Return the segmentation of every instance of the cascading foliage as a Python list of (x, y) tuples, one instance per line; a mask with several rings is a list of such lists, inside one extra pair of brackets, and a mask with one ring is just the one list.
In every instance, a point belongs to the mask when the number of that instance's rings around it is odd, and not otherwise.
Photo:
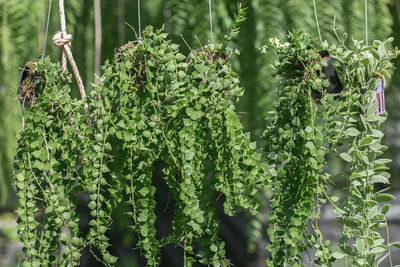
[[(332, 53), (340, 62), (338, 69), (343, 73), (344, 93), (339, 97), (339, 101), (347, 104), (334, 111), (340, 115), (342, 123), (337, 135), (333, 139), (336, 146), (341, 145), (345, 152), (340, 153), (340, 157), (349, 164), (349, 169), (346, 174), (347, 180), (347, 194), (343, 199), (343, 203), (335, 208), (339, 221), (343, 226), (343, 232), (339, 246), (343, 253), (339, 257), (346, 256), (350, 258), (353, 266), (370, 266), (381, 263), (388, 256), (391, 265), (390, 246), (400, 247), (398, 243), (390, 243), (387, 221), (384, 216), (390, 208), (390, 204), (382, 204), (395, 198), (391, 195), (382, 193), (390, 188), (383, 186), (389, 183), (390, 174), (386, 172), (386, 164), (392, 160), (379, 158), (388, 147), (381, 144), (384, 134), (378, 129), (386, 119), (386, 113), (380, 115), (376, 114), (378, 106), (375, 90), (382, 82), (386, 85), (393, 70), (392, 60), (398, 56), (399, 52), (391, 48), (392, 37), (384, 42), (374, 41), (372, 46), (366, 47), (359, 41), (353, 41), (354, 48), (350, 50), (343, 44), (335, 49), (332, 49)], [(386, 238), (381, 236), (378, 229), (387, 228)]]
[[(242, 53), (240, 63), (237, 56), (233, 61), (234, 69), (240, 76), (246, 94), (242, 99), (240, 110), (250, 114), (246, 119), (246, 124), (253, 129), (261, 132), (263, 128), (263, 119), (270, 109), (275, 98), (270, 71), (266, 66), (275, 60), (271, 52), (261, 58), (257, 53), (255, 45), (249, 44), (249, 40), (259, 46), (266, 42), (267, 38), (274, 36), (284, 38), (288, 29), (297, 28), (317, 35), (314, 19), (312, 1), (260, 0), (243, 2), (255, 12), (249, 12), (248, 21), (242, 28), (240, 39), (235, 45)], [(14, 0), (16, 1), (0, 0), (0, 51), (1, 55), (0, 90), (0, 105), (1, 115), (0, 152), (0, 174), (1, 206), (6, 207), (14, 206), (12, 201), (5, 205), (8, 192), (12, 192), (11, 181), (12, 158), (15, 150), (15, 133), (18, 128), (18, 104), (15, 100), (15, 82), (18, 78), (17, 68), (33, 57), (40, 56), (44, 35), (48, 0)], [(159, 0), (150, 0), (142, 2), (142, 25), (161, 25), (165, 22), (167, 31), (173, 34), (177, 40), (181, 33), (192, 46), (198, 43), (192, 35), (197, 35), (203, 44), (209, 37), (209, 30), (207, 1), (195, 2), (176, 0), (163, 1)], [(94, 44), (93, 1), (65, 0), (68, 29), (74, 38), (72, 48), (86, 88), (92, 88), (90, 82), (93, 78)], [(341, 32), (345, 32), (358, 39), (364, 38), (365, 23), (363, 13), (365, 1), (331, 0), (320, 1), (316, 0), (322, 34), (330, 43), (335, 41), (330, 27), (335, 16)], [(114, 48), (125, 39), (125, 32), (131, 31), (124, 22), (137, 26), (137, 1), (115, 0), (102, 0), (103, 25), (102, 30), (104, 36), (102, 54), (103, 59), (111, 57)], [(392, 17), (391, 10), (395, 10), (395, 2), (388, 0), (369, 0), (369, 39), (383, 39), (397, 31), (398, 24), (393, 22), (396, 17)], [(237, 1), (216, 1), (212, 3), (213, 11), (214, 35), (215, 39), (221, 39), (226, 25), (231, 23)], [(58, 5), (53, 2), (49, 34), (54, 33), (59, 28), (57, 12)], [(47, 53), (56, 59), (59, 55), (59, 49), (55, 47), (51, 48), (48, 42)], [(256, 62), (256, 67), (250, 71), (243, 63), (249, 61)], [(116, 1), (121, 8), (122, 12), (116, 10)]]
[[(121, 171), (121, 182), (125, 187), (127, 202), (133, 208), (129, 214), (133, 220), (132, 228), (139, 236), (139, 245), (143, 250), (150, 266), (159, 263), (159, 251), (162, 246), (171, 243), (181, 244), (185, 253), (185, 266), (189, 266), (197, 259), (202, 263), (227, 266), (229, 262), (225, 259), (224, 243), (219, 240), (218, 230), (212, 198), (221, 193), (227, 198), (224, 205), (227, 214), (233, 214), (234, 207), (257, 208), (252, 198), (260, 181), (255, 168), (261, 156), (254, 152), (255, 144), (250, 142), (249, 134), (244, 133), (232, 102), (242, 94), (238, 79), (227, 62), (232, 52), (227, 50), (222, 46), (193, 50), (188, 57), (178, 52), (178, 46), (166, 41), (167, 34), (158, 31), (154, 34), (149, 27), (143, 34), (143, 41), (139, 43), (129, 43), (120, 49), (113, 61), (105, 66), (101, 85), (94, 94), (100, 94), (112, 106), (111, 128), (117, 139), (122, 144), (121, 149), (126, 158)], [(175, 215), (172, 234), (157, 241), (156, 236), (154, 208), (156, 204), (154, 197), (156, 189), (152, 184), (153, 164), (162, 160), (164, 177), (175, 203)], [(197, 252), (195, 246), (200, 247)]]
[[(157, 266), (160, 261), (160, 250), (164, 245), (175, 244), (184, 248), (184, 266), (191, 266), (195, 261), (216, 266), (226, 266), (231, 265), (225, 255), (225, 244), (219, 239), (219, 227), (215, 217), (215, 199), (223, 196), (225, 212), (232, 216), (238, 206), (255, 212), (257, 205), (253, 198), (259, 186), (263, 183), (261, 170), (257, 167), (261, 157), (255, 150), (257, 145), (251, 142), (249, 133), (244, 133), (234, 105), (243, 92), (237, 75), (232, 70), (228, 60), (236, 52), (225, 48), (232, 35), (237, 32), (245, 13), (242, 9), (224, 42), (192, 51), (188, 57), (178, 52), (179, 46), (167, 41), (167, 35), (161, 30), (154, 32), (151, 27), (147, 28), (140, 43), (130, 43), (120, 48), (111, 62), (105, 64), (100, 82), (87, 101), (89, 112), (83, 111), (84, 103), (70, 98), (70, 76), (61, 73), (58, 66), (48, 61), (30, 63), (29, 74), (24, 81), (20, 100), (26, 108), (23, 113), (24, 127), (20, 134), (15, 177), (21, 206), (18, 210), (20, 235), (25, 247), (25, 267), (44, 263), (67, 266), (77, 266), (83, 247), (89, 247), (95, 257), (106, 266), (113, 266), (118, 259), (109, 252), (109, 239), (106, 233), (112, 223), (111, 213), (119, 203), (124, 202), (132, 208), (127, 214), (133, 221), (129, 228), (137, 233), (139, 240), (138, 245), (142, 250), (149, 266)], [(156, 190), (152, 182), (153, 171), (155, 162), (162, 162), (165, 183), (169, 186), (175, 212), (171, 235), (157, 239), (154, 195)], [(79, 232), (76, 192), (81, 192), (89, 197), (88, 207), (90, 211), (89, 232), (84, 236)], [(117, 156), (123, 163), (113, 161)]]
[[(385, 215), (389, 208), (388, 204), (381, 206), (380, 203), (393, 199), (391, 195), (380, 192), (376, 193), (376, 184), (389, 184), (389, 175), (385, 166), (390, 160), (378, 158), (386, 147), (381, 144), (383, 133), (377, 129), (387, 116), (376, 114), (377, 107), (375, 90), (381, 82), (390, 78), (389, 73), (393, 71), (393, 66), (390, 62), (399, 54), (390, 48), (391, 38), (383, 43), (376, 40), (372, 46), (363, 46), (362, 42), (354, 41), (354, 49), (347, 49), (344, 38), (339, 46), (330, 46), (325, 42), (321, 44), (307, 34), (289, 34), (287, 44), (273, 38), (265, 48), (274, 47), (279, 59), (275, 67), (275, 80), (279, 85), (278, 102), (275, 110), (270, 118), (270, 123), (265, 133), (267, 159), (270, 165), (271, 187), (274, 194), (271, 202), (272, 212), (268, 215), (269, 223), (268, 235), (271, 243), (266, 247), (272, 256), (267, 260), (267, 266), (302, 266), (304, 255), (308, 254), (310, 260), (317, 264), (329, 267), (335, 260), (344, 258), (355, 266), (372, 266), (390, 256), (390, 247), (400, 244), (388, 242), (390, 237), (384, 238), (376, 231), (382, 227), (387, 227)], [(326, 194), (328, 184), (336, 182), (333, 175), (326, 172), (326, 150), (329, 148), (349, 164), (349, 171), (344, 175), (347, 179), (347, 194), (336, 204), (339, 197)], [(343, 235), (340, 241), (340, 251), (333, 252), (329, 241), (324, 239), (318, 227), (321, 206), (327, 200), (334, 206), (338, 221), (343, 225)], [(343, 84), (342, 90), (326, 93), (332, 82), (323, 74), (328, 65), (327, 58), (328, 52), (335, 62)]]
[[(79, 264), (82, 248), (89, 247), (95, 257), (106, 266), (114, 266), (118, 259), (111, 254), (107, 231), (112, 224), (112, 211), (121, 203), (129, 205), (132, 224), (129, 228), (138, 235), (138, 245), (150, 266), (158, 266), (163, 246), (174, 244), (183, 248), (185, 267), (197, 262), (209, 265), (226, 266), (230, 264), (225, 255), (225, 244), (219, 239), (219, 227), (215, 217), (215, 200), (223, 196), (225, 212), (231, 216), (237, 207), (256, 211), (255, 193), (268, 182), (273, 190), (268, 235), (271, 242), (267, 248), (272, 255), (267, 261), (268, 266), (302, 266), (306, 253), (314, 264), (329, 266), (335, 261), (343, 258), (354, 266), (371, 266), (390, 258), (390, 247), (399, 245), (380, 235), (378, 229), (387, 227), (385, 216), (391, 205), (382, 203), (394, 198), (382, 191), (376, 192), (376, 187), (388, 183), (389, 176), (385, 165), (390, 160), (378, 158), (386, 148), (381, 143), (383, 134), (378, 128), (385, 119), (385, 115), (376, 115), (375, 89), (380, 82), (388, 80), (393, 68), (390, 62), (399, 53), (390, 48), (390, 40), (367, 47), (356, 41), (348, 49), (346, 40), (340, 40), (340, 45), (320, 44), (307, 34), (290, 34), (287, 44), (275, 39), (267, 47), (276, 49), (279, 62), (275, 67), (279, 90), (276, 112), (272, 112), (265, 136), (269, 181), (265, 181), (259, 163), (261, 156), (255, 152), (256, 145), (243, 130), (234, 105), (243, 92), (237, 75), (232, 70), (228, 59), (238, 51), (227, 49), (227, 44), (238, 31), (245, 12), (240, 10), (229, 35), (219, 44), (190, 50), (189, 57), (179, 53), (179, 46), (170, 42), (163, 30), (146, 29), (141, 43), (127, 43), (103, 68), (103, 76), (87, 101), (89, 112), (84, 111), (85, 101), (78, 101), (70, 97), (71, 75), (61, 73), (60, 67), (46, 59), (42, 62), (31, 62), (21, 93), (23, 127), (19, 134), (14, 176), (20, 203), (18, 214), (18, 231), (24, 246), (24, 266), (56, 265), (75, 266)], [(164, 180), (169, 188), (175, 213), (170, 235), (159, 238), (155, 225), (155, 188), (152, 181), (154, 165), (161, 162)], [(339, 245), (340, 251), (331, 247), (318, 228), (320, 208), (327, 200), (333, 205), (339, 221), (343, 226), (343, 235)], [(347, 196), (328, 196), (329, 183), (335, 183), (336, 175), (327, 172), (326, 155), (329, 148), (347, 163)], [(323, 72), (329, 63), (324, 57), (329, 52), (343, 81), (343, 91), (327, 95), (326, 90), (330, 85)], [(78, 192), (87, 196), (90, 215), (88, 235), (83, 235), (78, 228), (79, 216), (76, 210)], [(292, 11), (284, 13), (291, 23), (302, 20)], [(385, 5), (375, 8), (386, 14)], [(290, 0), (286, 6), (296, 6)]]
[[(320, 45), (308, 34), (290, 34), (288, 43), (283, 43), (276, 39), (271, 39), (270, 45), (276, 49), (279, 63), (274, 66), (276, 83), (279, 85), (277, 109), (271, 114), (269, 127), (265, 133), (266, 143), (265, 150), (269, 164), (275, 167), (270, 169), (271, 179), (271, 188), (274, 194), (270, 203), (272, 210), (268, 217), (269, 221), (268, 235), (271, 243), (266, 247), (271, 253), (271, 257), (267, 262), (267, 266), (301, 266), (302, 259), (301, 253), (307, 250), (307, 246), (319, 247), (324, 256), (317, 263), (329, 263), (331, 259), (331, 254), (324, 244), (316, 221), (319, 216), (319, 196), (327, 182), (322, 170), (326, 163), (325, 158), (326, 153), (324, 127), (321, 121), (325, 119), (323, 110), (318, 107), (314, 97), (319, 97), (329, 85), (328, 81), (324, 79), (322, 68), (327, 66), (327, 59), (321, 59), (320, 52), (324, 51), (324, 47)], [(307, 231), (310, 226), (314, 231)]]
[[(44, 61), (27, 63), (28, 70), (22, 83), (19, 98), (22, 103), (23, 112), (22, 119), (23, 126), (18, 135), (18, 147), (15, 159), (15, 182), (20, 205), (17, 210), (18, 218), (18, 230), (20, 238), (24, 245), (24, 252), (26, 256), (24, 266), (58, 265), (63, 266), (73, 266), (79, 263), (83, 241), (79, 235), (78, 223), (79, 219), (75, 211), (77, 203), (74, 193), (80, 183), (80, 178), (77, 172), (77, 162), (81, 162), (78, 144), (81, 137), (78, 129), (81, 116), (79, 112), (81, 103), (69, 97), (70, 90), (69, 85), (70, 77), (61, 73), (59, 65), (51, 63), (47, 57)], [(63, 250), (61, 254), (58, 245), (60, 241), (63, 245)]]

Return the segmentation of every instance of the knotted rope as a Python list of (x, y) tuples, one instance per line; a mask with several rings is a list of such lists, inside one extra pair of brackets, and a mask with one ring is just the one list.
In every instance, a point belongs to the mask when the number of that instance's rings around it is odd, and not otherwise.
[[(52, 38), (53, 44), (63, 50), (62, 57), (62, 68), (64, 73), (67, 68), (67, 57), (69, 61), (78, 84), (79, 89), (82, 99), (86, 99), (86, 95), (81, 77), (80, 76), (79, 71), (73, 56), (70, 48), (71, 44), (72, 35), (68, 34), (66, 28), (66, 24), (64, 8), (64, 0), (59, 0), (60, 19), (61, 23), (61, 31), (57, 32)], [(85, 108), (87, 107), (85, 104)]]
[(70, 46), (71, 45), (70, 42), (72, 38), (72, 35), (70, 34), (66, 34), (68, 35), (64, 37), (61, 31), (58, 31), (53, 37), (53, 44), (60, 48), (63, 48), (64, 45)]

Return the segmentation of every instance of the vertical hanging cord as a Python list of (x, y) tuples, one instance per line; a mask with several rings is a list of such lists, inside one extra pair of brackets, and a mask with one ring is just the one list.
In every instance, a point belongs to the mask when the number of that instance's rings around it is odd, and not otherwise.
[[(81, 95), (82, 99), (87, 99), (83, 83), (79, 73), (79, 71), (74, 58), (71, 51), (70, 46), (71, 45), (70, 41), (72, 37), (71, 35), (67, 33), (64, 6), (64, 0), (59, 0), (59, 9), (60, 17), (61, 31), (56, 33), (53, 37), (53, 44), (63, 50), (62, 55), (62, 68), (64, 73), (67, 69), (67, 58), (68, 58), (77, 81), (79, 90)], [(86, 102), (85, 107), (86, 113), (88, 110), (88, 106)]]
[[(61, 32), (63, 37), (67, 37), (66, 25), (66, 21), (64, 11), (64, 0), (59, 0), (59, 6), (60, 18), (60, 22)], [(67, 59), (65, 50), (63, 50), (62, 55), (62, 67), (64, 73), (67, 69)]]
[(45, 55), (46, 50), (46, 46), (48, 34), (49, 23), (51, 12), (51, 10), (52, 0), (49, 0), (49, 5), (47, 18), (46, 29), (44, 41), (43, 47), (43, 51), (41, 55), (41, 60), (43, 60)]
[(142, 36), (141, 23), (141, 13), (140, 0), (138, 0), (138, 19), (139, 35), (139, 42), (143, 41), (142, 40)]
[(101, 62), (102, 40), (102, 27), (101, 6), (101, 0), (94, 0), (94, 10), (95, 16), (94, 14), (95, 26), (95, 58), (94, 63), (95, 83), (96, 87), (99, 83), (100, 78), (101, 74), (100, 69)]
[(366, 33), (365, 31), (366, 37), (366, 44), (368, 47), (368, 2), (369, 1), (365, 0), (365, 29)]
[(316, 3), (315, 0), (313, 0), (314, 10), (316, 22), (318, 31), (319, 37), (321, 43), (323, 42), (322, 39), (322, 38), (320, 30), (318, 18), (317, 13)]
[(214, 44), (213, 35), (213, 30), (212, 15), (212, 9), (211, 0), (209, 0), (209, 11), (210, 27), (211, 43), (212, 44)]

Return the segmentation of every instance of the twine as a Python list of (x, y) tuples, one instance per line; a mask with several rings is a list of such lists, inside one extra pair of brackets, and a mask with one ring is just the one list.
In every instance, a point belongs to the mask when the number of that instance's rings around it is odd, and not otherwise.
[[(73, 56), (70, 48), (71, 44), (72, 35), (68, 34), (66, 28), (66, 22), (64, 8), (64, 0), (59, 0), (60, 19), (61, 25), (61, 31), (57, 32), (52, 38), (53, 44), (63, 50), (62, 55), (62, 68), (64, 73), (67, 68), (67, 57), (71, 65), (74, 75), (77, 81), (80, 94), (82, 99), (87, 99), (86, 95), (81, 77), (80, 76), (79, 71)], [(84, 106), (87, 108), (87, 105)]]

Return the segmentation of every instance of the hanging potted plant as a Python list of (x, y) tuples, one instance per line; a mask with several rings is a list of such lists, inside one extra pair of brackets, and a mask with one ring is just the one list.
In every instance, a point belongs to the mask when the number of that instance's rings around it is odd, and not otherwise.
[[(103, 250), (107, 249), (106, 239), (102, 237), (110, 222), (107, 213), (123, 196), (132, 209), (128, 214), (133, 220), (132, 228), (139, 237), (138, 245), (142, 250), (149, 266), (155, 266), (160, 262), (160, 249), (169, 244), (177, 244), (184, 249), (184, 266), (190, 266), (196, 261), (206, 264), (226, 266), (230, 264), (225, 255), (225, 245), (219, 238), (215, 210), (212, 206), (213, 194), (225, 195), (225, 212), (232, 215), (236, 206), (255, 211), (257, 205), (253, 197), (262, 181), (258, 174), (257, 165), (261, 156), (255, 152), (256, 144), (250, 142), (250, 135), (244, 133), (233, 104), (242, 93), (237, 76), (232, 71), (226, 60), (230, 51), (223, 51), (223, 44), (214, 49), (191, 53), (189, 63), (187, 57), (178, 52), (179, 47), (167, 40), (167, 34), (160, 30), (154, 31), (149, 26), (143, 33), (143, 39), (137, 43), (129, 43), (118, 50), (113, 60), (104, 66), (100, 84), (92, 94), (93, 102), (89, 105), (92, 115), (95, 138), (85, 144), (84, 150), (92, 148), (110, 155), (117, 153), (125, 158), (121, 169), (112, 171), (92, 184), (87, 186), (101, 192), (107, 191), (111, 194), (104, 198), (94, 191), (90, 192), (92, 201), (89, 206), (97, 218), (91, 224), (93, 231), (90, 236), (106, 242), (97, 244)], [(154, 196), (156, 190), (152, 182), (153, 166), (156, 161), (163, 161), (164, 179), (174, 200), (175, 214), (171, 234), (162, 238), (157, 238), (155, 226), (156, 216), (154, 211), (156, 204)], [(114, 137), (121, 144), (121, 148), (112, 148), (109, 144)], [(104, 159), (105, 170), (112, 169), (112, 161)], [(97, 166), (98, 174), (103, 171), (101, 166)], [(90, 163), (96, 157), (87, 159)]]
[[(62, 262), (67, 266), (78, 264), (83, 243), (78, 226), (79, 219), (77, 214), (71, 211), (76, 210), (76, 202), (74, 194), (75, 186), (75, 166), (80, 154), (76, 140), (79, 140), (78, 124), (82, 116), (79, 111), (83, 102), (74, 100), (69, 97), (71, 77), (62, 73), (59, 65), (51, 63), (47, 57), (44, 61), (35, 61), (26, 66), (22, 78), (19, 97), (22, 105), (22, 129), (18, 135), (18, 147), (15, 159), (15, 181), (20, 206), (17, 210), (18, 218), (18, 229), (20, 237), (23, 242), (26, 258), (23, 266), (33, 266), (43, 264), (53, 265)], [(64, 249), (60, 254), (60, 246), (56, 245), (60, 239)]]
[[(271, 186), (274, 193), (271, 203), (272, 211), (269, 215), (269, 237), (271, 242), (267, 248), (271, 253), (271, 257), (267, 261), (267, 265), (297, 266), (302, 264), (303, 252), (313, 249), (315, 254), (309, 257), (314, 263), (329, 265), (334, 261), (344, 257), (352, 259), (354, 266), (372, 265), (390, 256), (390, 247), (394, 245), (382, 239), (376, 230), (380, 227), (388, 227), (383, 215), (388, 211), (389, 205), (379, 206), (379, 202), (391, 200), (391, 195), (374, 192), (374, 183), (388, 183), (388, 173), (384, 172), (387, 159), (377, 159), (384, 148), (380, 143), (384, 134), (376, 128), (386, 119), (376, 113), (378, 105), (375, 90), (382, 80), (375, 77), (383, 77), (393, 70), (390, 61), (398, 55), (397, 50), (393, 51), (389, 48), (390, 39), (383, 43), (376, 41), (372, 47), (363, 47), (361, 42), (354, 42), (355, 48), (349, 49), (344, 45), (328, 47), (326, 43), (321, 44), (306, 34), (289, 34), (287, 44), (275, 39), (269, 43), (277, 52), (280, 61), (275, 65), (275, 79), (279, 82), (278, 101), (274, 114), (270, 119), (271, 123), (265, 134), (267, 144), (265, 148), (270, 163)], [(333, 182), (332, 174), (323, 171), (326, 165), (325, 156), (328, 147), (337, 153), (345, 148), (348, 152), (340, 153), (340, 157), (351, 165), (347, 176), (348, 192), (341, 204), (334, 204), (340, 198), (326, 194), (327, 184)], [(340, 243), (340, 251), (331, 251), (330, 242), (324, 239), (318, 225), (320, 206), (328, 200), (332, 205), (344, 230)], [(317, 72), (329, 63), (321, 58), (326, 50), (335, 61), (338, 73), (342, 73), (343, 87), (339, 94), (332, 95), (324, 88), (330, 88), (331, 83), (324, 71)], [(313, 97), (313, 91), (320, 94), (317, 98)]]
[[(118, 54), (112, 63), (104, 68), (104, 81), (118, 89), (105, 91), (108, 86), (100, 86), (96, 93), (101, 93), (104, 99), (109, 97), (115, 116), (109, 121), (115, 124), (115, 136), (123, 143), (122, 150), (128, 156), (122, 171), (123, 175), (121, 184), (125, 184), (128, 202), (133, 208), (130, 214), (134, 220), (133, 228), (138, 234), (140, 240), (138, 244), (144, 252), (150, 266), (159, 263), (159, 249), (169, 243), (180, 244), (184, 250), (184, 264), (189, 267), (194, 261), (225, 266), (230, 262), (225, 258), (224, 243), (218, 238), (218, 225), (215, 218), (215, 210), (210, 204), (212, 200), (212, 189), (225, 195), (226, 199), (225, 205), (227, 213), (232, 214), (234, 206), (251, 207), (255, 208), (252, 196), (258, 181), (255, 167), (260, 158), (254, 151), (256, 145), (250, 142), (248, 134), (244, 134), (238, 118), (230, 101), (230, 96), (236, 97), (241, 91), (236, 77), (232, 77), (229, 68), (222, 66), (223, 60), (211, 64), (196, 54), (190, 64), (186, 63), (187, 58), (178, 52), (178, 47), (165, 40), (166, 36), (162, 31), (154, 32), (149, 28), (143, 33), (143, 42)], [(160, 240), (156, 239), (154, 224), (156, 217), (154, 213), (155, 203), (154, 197), (155, 189), (151, 182), (153, 163), (161, 159), (165, 165), (163, 169), (165, 179), (175, 202), (175, 215), (172, 234)], [(198, 244), (198, 252), (193, 248)]]
[(300, 266), (302, 261), (302, 254), (309, 248), (318, 248), (315, 263), (330, 265), (334, 258), (318, 227), (318, 221), (320, 214), (320, 202), (323, 201), (321, 194), (328, 181), (322, 170), (326, 163), (325, 158), (327, 151), (324, 145), (326, 141), (324, 134), (324, 126), (318, 122), (326, 118), (316, 102), (326, 103), (326, 99), (333, 99), (332, 95), (328, 94), (326, 89), (331, 86), (322, 69), (328, 66), (326, 59), (320, 58), (328, 48), (323, 44), (319, 44), (316, 40), (306, 33), (289, 33), (288, 42), (284, 43), (277, 39), (271, 39), (269, 46), (275, 49), (278, 56), (278, 62), (274, 67), (276, 82), (278, 86), (278, 100), (275, 111), (269, 120), (270, 123), (264, 135), (266, 142), (265, 150), (270, 167), (270, 183), (273, 194), (270, 204), (273, 211), (268, 215), (269, 225), (268, 234), (270, 242), (267, 248), (271, 255), (267, 262), (267, 266)]

